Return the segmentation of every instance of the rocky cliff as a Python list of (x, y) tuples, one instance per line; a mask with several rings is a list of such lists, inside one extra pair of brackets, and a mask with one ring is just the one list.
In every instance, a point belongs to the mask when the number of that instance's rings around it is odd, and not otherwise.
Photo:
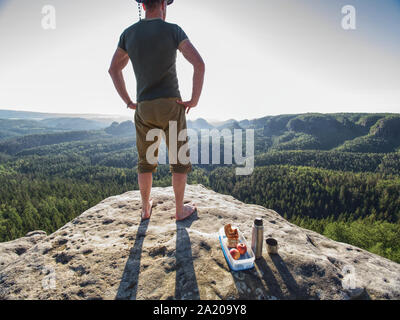
[[(151, 220), (140, 222), (140, 195), (138, 191), (132, 191), (105, 199), (48, 237), (41, 232), (34, 232), (21, 239), (0, 244), (0, 298), (7, 299), (348, 299), (352, 298), (369, 299), (400, 299), (400, 265), (350, 245), (333, 241), (311, 231), (306, 230), (289, 223), (275, 212), (256, 205), (247, 205), (230, 196), (218, 194), (200, 185), (187, 187), (186, 199), (194, 200), (198, 207), (197, 213), (185, 221), (177, 223), (174, 218), (173, 188), (155, 188), (152, 193), (154, 203)], [(265, 226), (265, 237), (272, 236), (279, 241), (279, 254), (269, 256), (265, 249), (262, 258), (258, 260), (252, 270), (231, 273), (221, 250), (216, 234), (220, 227), (230, 223), (238, 226), (247, 239), (251, 240), (252, 221), (257, 217), (263, 217)]]

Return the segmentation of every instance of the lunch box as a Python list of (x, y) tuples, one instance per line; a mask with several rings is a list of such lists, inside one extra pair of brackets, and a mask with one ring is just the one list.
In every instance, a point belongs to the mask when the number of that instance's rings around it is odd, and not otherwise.
[(223, 252), (226, 259), (231, 270), (238, 271), (250, 269), (254, 267), (255, 257), (250, 244), (248, 244), (245, 238), (238, 228), (239, 239), (239, 243), (244, 243), (247, 248), (247, 252), (243, 255), (237, 260), (233, 259), (233, 258), (229, 251), (230, 250), (227, 245), (227, 236), (226, 238), (224, 227), (219, 230), (219, 239), (221, 246)]

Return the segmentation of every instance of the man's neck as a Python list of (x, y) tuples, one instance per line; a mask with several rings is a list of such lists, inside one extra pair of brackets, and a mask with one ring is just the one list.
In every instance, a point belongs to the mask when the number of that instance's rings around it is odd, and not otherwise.
[(163, 14), (161, 10), (155, 10), (151, 11), (146, 11), (145, 19), (163, 19)]

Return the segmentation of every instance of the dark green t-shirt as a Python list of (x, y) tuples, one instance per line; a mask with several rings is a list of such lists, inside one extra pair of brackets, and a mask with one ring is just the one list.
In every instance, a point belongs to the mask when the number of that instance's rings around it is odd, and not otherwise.
[(163, 19), (143, 19), (124, 30), (120, 37), (118, 46), (122, 49), (127, 52), (133, 65), (137, 83), (137, 102), (162, 98), (176, 97), (181, 98), (176, 71), (176, 64), (177, 50), (180, 42), (188, 38), (184, 31), (176, 24), (167, 23)]

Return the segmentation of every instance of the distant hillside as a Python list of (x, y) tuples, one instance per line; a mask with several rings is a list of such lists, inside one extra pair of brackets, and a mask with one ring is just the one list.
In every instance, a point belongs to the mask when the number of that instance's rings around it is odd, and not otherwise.
[(400, 146), (400, 114), (313, 114), (269, 116), (257, 119), (240, 121), (239, 125), (244, 129), (250, 128), (255, 129), (258, 145), (264, 145), (265, 150), (336, 150), (349, 152), (376, 153), (385, 153), (398, 151)]
[[(400, 151), (400, 114), (379, 114), (351, 113), (329, 114), (309, 113), (309, 114), (269, 116), (257, 119), (237, 121), (233, 119), (218, 123), (209, 123), (206, 119), (187, 120), (188, 128), (199, 131), (203, 129), (227, 129), (231, 130), (238, 129), (255, 129), (255, 149), (256, 155), (271, 151), (310, 150), (367, 153), (390, 153)], [(135, 137), (134, 123), (130, 120), (120, 122), (116, 121), (107, 124), (96, 119), (91, 119), (83, 117), (67, 118), (53, 117), (40, 120), (22, 120), (0, 119), (0, 140), (9, 143), (14, 143), (10, 138), (24, 135), (56, 133), (64, 131), (83, 131), (98, 130), (100, 135), (107, 134), (116, 137)], [(32, 116), (32, 113), (21, 113), (24, 117)], [(6, 116), (16, 115), (8, 110)], [(0, 116), (6, 114), (0, 110)], [(35, 112), (35, 116), (41, 115)]]
[(210, 129), (214, 128), (214, 126), (207, 122), (205, 119), (199, 118), (194, 121), (190, 120), (187, 120), (187, 127), (193, 129), (197, 130), (206, 129)]
[(115, 115), (93, 114), (86, 114), (82, 113), (78, 114), (66, 113), (50, 113), (40, 112), (24, 111), (14, 110), (0, 109), (0, 119), (12, 119), (39, 120), (51, 118), (81, 118), (94, 120), (107, 125), (111, 124), (114, 121), (123, 121), (129, 118), (125, 116)]
[[(52, 114), (48, 113), (34, 112), (27, 111), (7, 110), (0, 110), (0, 118), (7, 119), (23, 119), (38, 120), (50, 117), (52, 116)], [(56, 115), (54, 114), (53, 114), (54, 117)]]
[(75, 130), (73, 131), (82, 130), (94, 130), (106, 128), (108, 124), (101, 122), (97, 121), (83, 118), (49, 118), (38, 121), (51, 128), (56, 128), (66, 130)]
[[(309, 114), (269, 116), (257, 119), (240, 121), (230, 120), (214, 125), (218, 129), (255, 129), (256, 142), (256, 153), (260, 153), (275, 150), (332, 150), (363, 153), (384, 153), (395, 152), (400, 149), (400, 114), (375, 114), (353, 113), (327, 114), (310, 113)], [(204, 122), (201, 127), (207, 127)]]
[(102, 129), (107, 127), (109, 123), (89, 119), (74, 117), (76, 118), (48, 118), (39, 120), (21, 119), (14, 119), (0, 118), (0, 140), (2, 140), (14, 137), (35, 134), (53, 133), (69, 131), (96, 130)]
[(101, 132), (97, 131), (72, 131), (68, 132), (47, 134), (40, 134), (28, 135), (14, 138), (0, 142), (0, 152), (13, 155), (23, 150), (40, 146), (59, 144), (65, 142), (77, 141), (81, 141), (91, 139), (98, 139), (106, 135), (105, 133), (101, 134)]
[(356, 152), (368, 152), (383, 153), (395, 151), (400, 147), (400, 116), (392, 115), (378, 119), (374, 125), (370, 127), (370, 132), (366, 135), (347, 142), (337, 148), (339, 151)]
[(57, 128), (50, 128), (45, 124), (35, 120), (24, 120), (0, 119), (0, 140), (2, 140), (18, 136), (43, 133), (55, 132), (64, 131)]
[(133, 122), (131, 121), (126, 121), (121, 123), (115, 122), (113, 122), (109, 127), (105, 128), (105, 132), (114, 136), (123, 136), (127, 137), (130, 136), (135, 136), (135, 127)]

